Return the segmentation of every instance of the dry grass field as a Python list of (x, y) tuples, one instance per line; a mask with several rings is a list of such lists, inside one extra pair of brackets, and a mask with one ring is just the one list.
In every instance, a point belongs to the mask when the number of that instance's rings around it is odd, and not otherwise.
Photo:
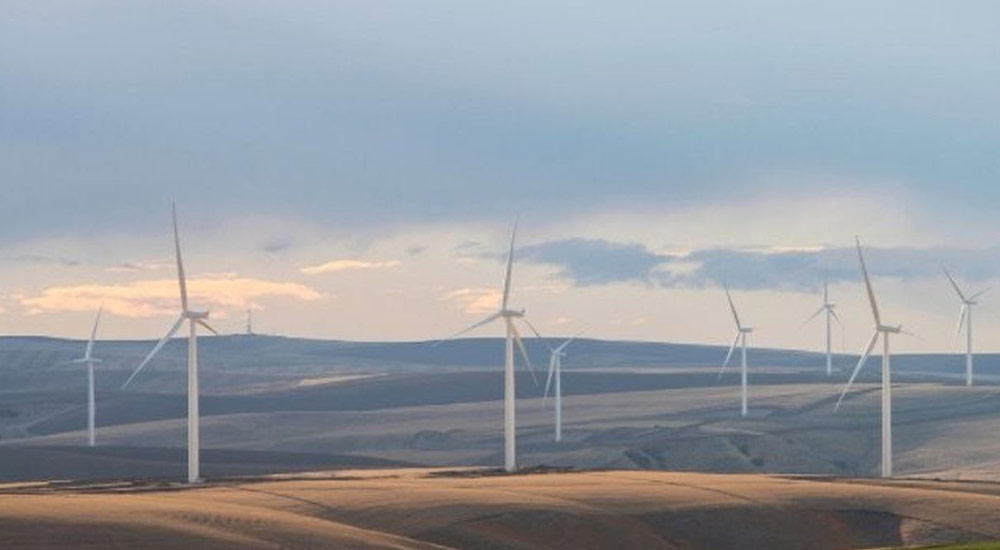
[(775, 550), (872, 548), (1000, 539), (1000, 486), (984, 483), (901, 480), (886, 482), (841, 478), (623, 471), (556, 472), (499, 475), (479, 470), (398, 469), (330, 472), (213, 482), (194, 489), (162, 483), (80, 483), (7, 485), (0, 488), (0, 531), (5, 547), (28, 550), (64, 548), (237, 549), (471, 549), (676, 549), (765, 548)]

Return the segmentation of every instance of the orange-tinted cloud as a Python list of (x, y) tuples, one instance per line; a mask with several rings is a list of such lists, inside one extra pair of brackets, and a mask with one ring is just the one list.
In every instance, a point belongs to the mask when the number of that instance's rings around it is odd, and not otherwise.
[[(177, 313), (179, 308), (179, 293), (177, 281), (169, 278), (131, 282), (127, 284), (109, 285), (92, 284), (49, 287), (36, 296), (24, 296), (19, 298), (21, 305), (27, 308), (29, 314), (72, 311), (92, 311), (102, 304), (109, 313), (127, 317), (147, 317)], [(188, 280), (188, 289), (192, 308), (243, 309), (255, 299), (266, 297), (281, 297), (307, 301), (317, 300), (322, 297), (320, 293), (308, 286), (296, 283), (273, 281), (242, 277), (231, 274), (222, 274)]]
[(443, 299), (446, 301), (451, 301), (460, 304), (465, 312), (471, 314), (480, 314), (493, 313), (498, 309), (501, 298), (501, 292), (495, 289), (469, 288), (464, 288), (456, 290), (445, 295)]
[(402, 263), (396, 260), (383, 261), (343, 260), (334, 260), (323, 264), (301, 268), (301, 272), (308, 275), (314, 275), (352, 270), (360, 270), (383, 269), (397, 267)]

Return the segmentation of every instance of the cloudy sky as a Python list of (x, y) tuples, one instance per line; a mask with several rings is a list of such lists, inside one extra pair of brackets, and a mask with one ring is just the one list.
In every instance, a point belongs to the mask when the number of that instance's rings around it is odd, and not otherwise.
[[(839, 2), (821, 6), (794, 2), (566, 2), (173, 0), (169, 2), (4, 0), (0, 13), (0, 333), (84, 337), (94, 308), (107, 304), (106, 338), (152, 338), (164, 332), (177, 305), (169, 236), (170, 200), (177, 200), (193, 295), (224, 332), (241, 330), (245, 307), (254, 308), (257, 330), (275, 334), (346, 339), (431, 339), (454, 331), (495, 307), (505, 242), (515, 214), (521, 217), (514, 299), (546, 334), (584, 333), (596, 337), (728, 343), (732, 329), (720, 284), (729, 283), (759, 345), (812, 348), (822, 344), (820, 326), (799, 327), (818, 306), (824, 276), (847, 324), (846, 347), (859, 348), (870, 326), (851, 246), (856, 234), (870, 247), (870, 262), (886, 318), (922, 335), (898, 344), (905, 351), (952, 351), (958, 303), (940, 272), (946, 264), (971, 291), (1000, 284), (1000, 102), (1000, 7), (994, 2)], [(1000, 293), (985, 297), (978, 319), (981, 347), (1000, 351)]]

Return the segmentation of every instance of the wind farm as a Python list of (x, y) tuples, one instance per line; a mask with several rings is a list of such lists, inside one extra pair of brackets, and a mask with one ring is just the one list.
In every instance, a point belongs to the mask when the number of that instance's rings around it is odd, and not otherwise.
[[(79, 351), (72, 341), (5, 338), (0, 341), (3, 365), (51, 361), (53, 369), (32, 372), (0, 418), (0, 515), (10, 537), (29, 548), (45, 543), (28, 525), (36, 521), (35, 502), (48, 511), (58, 537), (78, 523), (114, 515), (135, 494), (154, 503), (160, 491), (200, 487), (176, 502), (214, 527), (193, 534), (187, 520), (157, 520), (157, 528), (114, 528), (132, 539), (206, 547), (267, 544), (275, 536), (240, 532), (225, 526), (249, 517), (284, 518), (267, 531), (366, 548), (463, 546), (510, 540), (489, 520), (497, 506), (465, 492), (518, 495), (515, 499), (591, 499), (579, 492), (581, 485), (601, 491), (628, 491), (647, 531), (685, 537), (693, 549), (747, 537), (776, 548), (811, 545), (820, 531), (831, 548), (857, 548), (861, 540), (889, 546), (1000, 538), (994, 523), (969, 521), (970, 510), (986, 519), (1000, 495), (1000, 450), (978, 435), (1000, 414), (996, 391), (988, 381), (976, 386), (955, 385), (958, 365), (924, 354), (890, 354), (885, 344), (882, 377), (861, 376), (879, 338), (904, 332), (885, 324), (860, 241), (854, 243), (860, 280), (854, 293), (874, 318), (874, 333), (842, 389), (840, 375), (827, 373), (831, 351), (755, 348), (754, 415), (748, 415), (747, 327), (728, 288), (723, 289), (737, 337), (728, 348), (543, 335), (512, 306), (517, 228), (510, 232), (495, 311), (443, 341), (351, 343), (253, 334), (237, 322), (232, 333), (173, 341), (184, 323), (203, 323), (207, 313), (193, 312), (175, 210), (172, 215), (175, 286), (182, 313), (166, 335), (146, 354), (144, 341), (98, 341), (99, 312), (81, 358), (69, 360), (100, 368), (96, 390), (88, 394), (87, 408), (61, 398), (79, 391), (58, 369), (60, 355)], [(404, 491), (412, 497), (404, 509), (408, 515), (448, 493), (483, 530), (469, 532), (455, 529), (464, 519), (427, 534), (401, 527), (380, 513), (358, 525), (353, 512), (312, 528), (310, 515), (291, 514), (277, 503), (232, 501), (220, 496), (233, 489), (293, 494)], [(707, 493), (739, 491), (739, 504), (724, 528), (708, 529), (684, 519), (699, 514), (701, 504), (643, 508), (634, 483)], [(761, 513), (753, 499), (782, 502), (799, 491), (826, 495), (805, 513), (814, 528), (779, 535), (749, 527)], [(605, 548), (602, 538), (639, 519), (601, 511), (600, 538), (559, 537), (544, 545)], [(515, 514), (556, 513), (572, 526), (582, 520), (573, 509), (517, 504)], [(741, 375), (738, 382), (716, 375), (717, 358), (725, 351), (724, 368), (740, 348)], [(984, 354), (978, 367), (981, 380), (1000, 379), (1000, 355)], [(548, 359), (545, 385), (513, 367), (518, 357), (526, 366)], [(503, 319), (504, 338), (460, 338), (467, 333)], [(912, 504), (951, 490), (949, 504), (933, 511)], [(79, 497), (89, 498), (86, 518), (62, 511)], [(553, 536), (544, 524), (532, 525), (523, 534), (534, 541)], [(91, 395), (101, 395), (100, 425), (94, 427)], [(733, 387), (741, 392), (741, 415), (731, 416)], [(536, 337), (523, 340), (514, 322), (524, 322)], [(861, 517), (821, 511), (855, 506)], [(824, 281), (824, 306), (817, 314), (834, 315)], [(663, 489), (655, 498), (680, 499), (676, 489)], [(497, 373), (497, 350), (504, 349), (503, 373)], [(129, 505), (136, 518), (153, 512)], [(188, 446), (177, 449), (178, 435), (187, 434)]]
[(1000, 386), (1000, 267), (998, 160), (1000, 3), (608, 3), (362, 2), (40, 2), (9, 0), (0, 11), (0, 525), (0, 549), (521, 550), (1000, 550)]

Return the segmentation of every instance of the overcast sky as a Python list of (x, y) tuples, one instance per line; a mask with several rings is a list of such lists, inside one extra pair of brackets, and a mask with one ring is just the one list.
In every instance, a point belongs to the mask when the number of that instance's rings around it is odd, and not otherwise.
[[(178, 0), (168, 2), (4, 0), (0, 13), (0, 333), (85, 336), (93, 308), (108, 303), (107, 337), (155, 337), (167, 329), (177, 300), (170, 263), (169, 204), (177, 199), (193, 290), (223, 330), (239, 330), (245, 307), (253, 307), (260, 331), (289, 335), (367, 339), (435, 339), (477, 319), (495, 301), (507, 231), (516, 213), (522, 217), (514, 297), (548, 334), (724, 343), (732, 330), (720, 284), (730, 284), (760, 346), (819, 347), (821, 330), (798, 327), (819, 305), (816, 293), (827, 276), (848, 325), (847, 346), (859, 348), (869, 326), (851, 247), (856, 234), (868, 245), (884, 314), (926, 338), (898, 344), (905, 351), (952, 350), (958, 303), (939, 270), (946, 264), (970, 290), (995, 285), (1000, 266), (1000, 102), (1000, 6), (993, 2), (707, 2), (252, 1)], [(985, 299), (978, 332), (982, 348), (1000, 350), (1000, 300)]]

